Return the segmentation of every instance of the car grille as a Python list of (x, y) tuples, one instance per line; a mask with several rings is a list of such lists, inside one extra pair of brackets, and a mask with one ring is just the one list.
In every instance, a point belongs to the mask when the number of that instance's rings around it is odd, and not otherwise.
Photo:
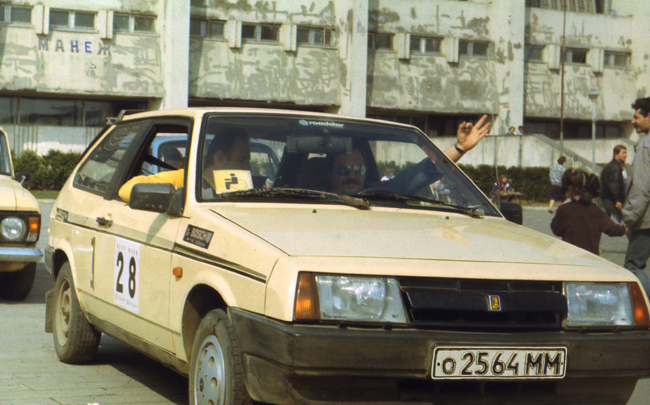
[[(410, 318), (411, 325), (417, 328), (446, 329), (464, 329), (509, 330), (515, 329), (536, 330), (560, 329), (562, 320), (567, 311), (567, 303), (562, 291), (562, 282), (506, 281), (459, 279), (441, 279), (406, 277), (399, 279), (400, 285)], [(495, 307), (491, 309), (491, 301)]]

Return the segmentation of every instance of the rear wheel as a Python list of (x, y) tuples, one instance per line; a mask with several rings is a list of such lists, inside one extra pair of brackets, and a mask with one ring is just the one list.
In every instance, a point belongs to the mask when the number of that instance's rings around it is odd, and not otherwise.
[(81, 363), (90, 361), (97, 351), (102, 334), (94, 328), (87, 320), (79, 305), (73, 281), (69, 263), (66, 262), (62, 267), (55, 283), (55, 301), (53, 325), (54, 344), (58, 356), (61, 361), (67, 363)]
[(215, 309), (208, 313), (201, 322), (194, 340), (191, 362), (189, 384), (190, 404), (248, 404), (252, 403), (245, 386), (241, 356), (239, 345), (231, 324), (225, 312), (219, 309)]
[(30, 293), (34, 283), (36, 271), (36, 262), (30, 263), (22, 270), (3, 273), (0, 273), (0, 298), (8, 300), (16, 300), (16, 301), (25, 299)]

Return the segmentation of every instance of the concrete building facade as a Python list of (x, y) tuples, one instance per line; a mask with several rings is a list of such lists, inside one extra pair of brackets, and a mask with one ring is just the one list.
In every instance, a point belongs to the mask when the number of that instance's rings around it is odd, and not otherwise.
[[(464, 158), (469, 164), (549, 165), (562, 150), (603, 164), (610, 160), (612, 144), (623, 143), (632, 146), (637, 139), (630, 124), (632, 100), (649, 95), (650, 73), (650, 3), (627, 0), (237, 0), (106, 0), (87, 2), (76, 0), (16, 0), (0, 4), (0, 106), (0, 123), (10, 135), (14, 151), (81, 150), (107, 118), (123, 109), (234, 105), (279, 108), (294, 108), (399, 121), (416, 125), (443, 147), (451, 141), (458, 123), (488, 114), (493, 122), (492, 134), (505, 134), (509, 127), (524, 125), (526, 135), (515, 138), (504, 135), (484, 144), (483, 151)], [(592, 121), (596, 121), (596, 142), (592, 142)]]

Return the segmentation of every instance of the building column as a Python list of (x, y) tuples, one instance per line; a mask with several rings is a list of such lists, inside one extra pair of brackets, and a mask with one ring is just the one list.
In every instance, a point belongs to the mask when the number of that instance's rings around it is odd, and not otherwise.
[(347, 31), (341, 35), (340, 41), (345, 41), (346, 45), (339, 48), (343, 60), (346, 66), (347, 75), (345, 82), (345, 87), (341, 89), (341, 107), (339, 113), (347, 116), (362, 117), (366, 116), (367, 97), (368, 33), (368, 0), (352, 0), (349, 9), (351, 13), (347, 14), (348, 8), (343, 6), (339, 3), (337, 11), (346, 12), (347, 16), (340, 16), (347, 19)]
[(163, 4), (164, 10), (162, 14), (161, 29), (162, 48), (161, 53), (162, 63), (163, 85), (165, 93), (162, 99), (150, 102), (149, 109), (184, 108), (188, 106), (189, 65), (189, 35), (190, 13), (190, 1), (165, 0)]
[(490, 15), (493, 32), (492, 36), (495, 40), (495, 51), (493, 55), (497, 83), (492, 83), (493, 101), (498, 104), (498, 116), (491, 132), (495, 134), (505, 134), (510, 126), (517, 127), (524, 124), (524, 79), (525, 20), (526, 12), (525, 2), (498, 1), (492, 3), (492, 9)]

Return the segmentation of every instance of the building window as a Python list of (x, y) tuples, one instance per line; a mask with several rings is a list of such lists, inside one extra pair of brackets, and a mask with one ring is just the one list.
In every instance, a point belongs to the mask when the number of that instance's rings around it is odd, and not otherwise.
[(224, 38), (224, 33), (225, 21), (212, 20), (190, 19), (190, 36), (196, 36), (206, 38)]
[(544, 46), (532, 45), (526, 45), (525, 49), (525, 53), (524, 57), (526, 62), (540, 62), (543, 60), (542, 57)]
[(566, 8), (566, 11), (571, 12), (605, 14), (605, 0), (526, 0), (526, 6), (532, 8), (548, 9), (562, 11)]
[(368, 48), (378, 50), (392, 50), (392, 34), (376, 33), (368, 32)]
[(101, 127), (105, 125), (107, 117), (115, 117), (121, 110), (130, 109), (146, 109), (146, 103), (130, 101), (100, 101), (80, 99), (61, 99), (18, 97), (0, 97), (0, 124), (38, 125), (49, 126), (68, 126)]
[(297, 44), (328, 47), (332, 46), (333, 30), (328, 28), (321, 28), (301, 27), (297, 27)]
[(0, 22), (9, 23), (31, 23), (31, 7), (23, 7), (4, 5), (0, 5)]
[(440, 53), (441, 39), (439, 38), (425, 37), (415, 36), (411, 36), (410, 43), (410, 49), (411, 53), (432, 54)]
[(154, 32), (154, 17), (144, 16), (136, 16), (132, 15), (115, 13), (113, 19), (113, 28), (114, 32)]
[(628, 67), (630, 63), (630, 58), (632, 56), (628, 53), (622, 52), (612, 52), (606, 51), (605, 54), (604, 66), (612, 68), (623, 68)]
[(459, 55), (469, 56), (488, 57), (489, 44), (487, 42), (471, 41), (465, 41), (461, 40), (459, 43)]
[(247, 23), (249, 24), (242, 24), (242, 40), (254, 41), (277, 42), (279, 41), (279, 26), (275, 25), (253, 24)]
[(588, 51), (587, 49), (575, 48), (565, 48), (565, 63), (572, 64), (586, 64), (587, 53)]
[(94, 25), (95, 14), (91, 12), (69, 11), (66, 10), (50, 9), (50, 27), (53, 28), (65, 29), (82, 30), (94, 30), (95, 26)]

